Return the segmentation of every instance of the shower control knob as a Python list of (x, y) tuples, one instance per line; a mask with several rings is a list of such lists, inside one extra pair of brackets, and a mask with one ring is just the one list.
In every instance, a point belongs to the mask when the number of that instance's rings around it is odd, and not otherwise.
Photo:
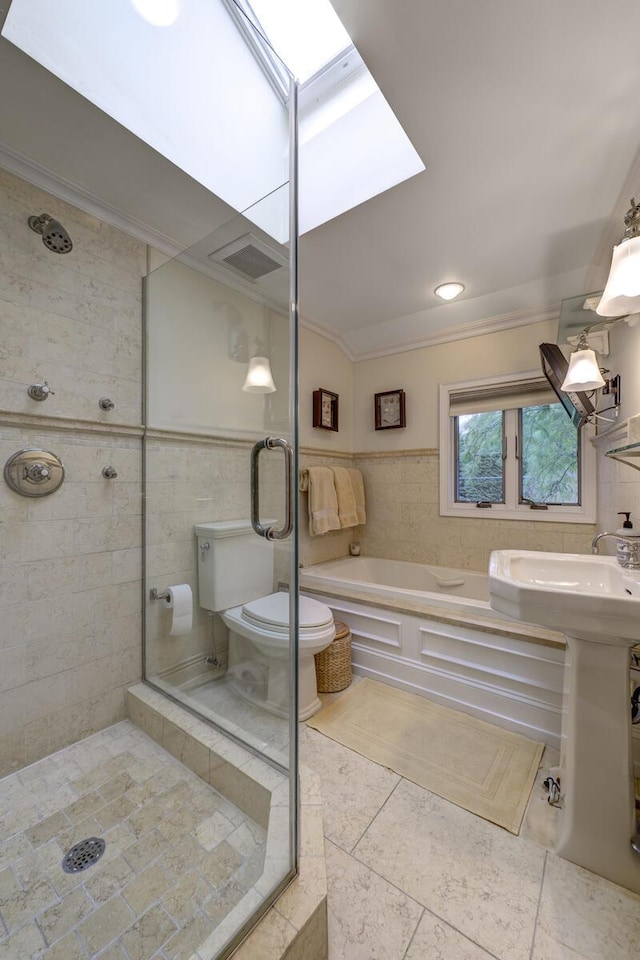
[(33, 384), (29, 386), (27, 391), (29, 396), (33, 399), (39, 401), (45, 401), (49, 395), (54, 395), (54, 393), (49, 386), (46, 379), (43, 384)]
[(35, 462), (25, 468), (25, 478), (35, 483), (40, 483), (46, 481), (50, 475), (50, 470), (44, 463)]
[(64, 480), (65, 474), (63, 462), (57, 456), (49, 451), (38, 449), (23, 449), (11, 456), (7, 461), (4, 468), (4, 478), (9, 487), (15, 492), (25, 497), (36, 498), (44, 497), (58, 490)]

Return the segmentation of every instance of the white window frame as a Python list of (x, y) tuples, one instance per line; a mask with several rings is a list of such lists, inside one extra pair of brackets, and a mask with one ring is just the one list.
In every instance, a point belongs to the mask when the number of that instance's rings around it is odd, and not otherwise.
[(535, 370), (513, 374), (440, 384), (439, 392), (440, 515), (490, 520), (505, 519), (544, 522), (581, 523), (594, 523), (596, 519), (596, 453), (590, 439), (594, 434), (593, 426), (586, 424), (579, 432), (581, 463), (581, 504), (574, 506), (566, 505), (548, 506), (547, 510), (532, 510), (529, 504), (518, 504), (518, 489), (519, 483), (518, 462), (515, 456), (515, 432), (517, 428), (517, 409), (505, 411), (505, 433), (507, 444), (505, 467), (505, 503), (481, 509), (470, 503), (459, 503), (455, 501), (455, 455), (454, 418), (449, 416), (450, 394), (463, 389), (496, 386), (517, 380), (539, 377), (541, 372)]

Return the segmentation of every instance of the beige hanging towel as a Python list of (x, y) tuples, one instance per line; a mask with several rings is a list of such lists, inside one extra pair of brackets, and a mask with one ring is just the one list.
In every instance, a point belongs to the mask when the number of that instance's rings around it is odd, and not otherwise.
[(338, 505), (333, 470), (326, 467), (310, 467), (308, 471), (308, 497), (309, 529), (310, 535), (317, 535), (324, 534), (332, 530), (340, 529), (340, 520), (338, 514)]
[(357, 469), (349, 469), (348, 471), (350, 476), (354, 495), (356, 511), (358, 520), (358, 525), (362, 525), (366, 523), (365, 492), (363, 479), (361, 471)]
[(358, 517), (356, 509), (356, 503), (349, 470), (345, 468), (333, 468), (337, 498), (339, 519), (341, 528), (353, 527), (358, 525)]

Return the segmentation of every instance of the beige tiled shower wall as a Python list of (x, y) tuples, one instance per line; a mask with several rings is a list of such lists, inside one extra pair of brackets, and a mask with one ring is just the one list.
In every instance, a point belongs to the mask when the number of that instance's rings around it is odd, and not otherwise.
[[(360, 539), (364, 528), (358, 527), (335, 531), (319, 536), (311, 536), (309, 532), (308, 507), (308, 492), (299, 493), (300, 527), (299, 549), (300, 553), (300, 563), (305, 566), (347, 556), (349, 552), (349, 543)], [(300, 453), (300, 470), (314, 466), (339, 467), (354, 467), (355, 464), (351, 455), (326, 452), (316, 452), (303, 448)]]
[[(40, 499), (25, 499), (0, 483), (0, 775), (125, 717), (125, 688), (141, 676), (141, 278), (145, 269), (145, 245), (9, 174), (0, 171), (0, 465), (23, 447), (45, 448), (59, 455), (66, 468), (66, 480), (56, 493)], [(28, 216), (45, 212), (62, 222), (75, 244), (68, 255), (53, 254), (27, 225)], [(27, 397), (27, 386), (47, 380), (54, 394), (42, 403)], [(114, 399), (115, 410), (103, 413), (97, 403), (104, 396)], [(119, 472), (116, 480), (104, 480), (100, 471), (109, 464)]]
[[(168, 676), (178, 667), (195, 664), (215, 648), (217, 658), (226, 664), (227, 632), (218, 614), (212, 618), (199, 606), (197, 542), (194, 529), (196, 524), (250, 517), (250, 462), (251, 442), (217, 440), (212, 438), (187, 436), (152, 436), (146, 440), (147, 544), (146, 559), (149, 585), (161, 590), (170, 585), (185, 583), (191, 587), (194, 597), (194, 618), (192, 631), (181, 636), (170, 636), (171, 613), (162, 602), (148, 600), (146, 645), (148, 675)], [(260, 456), (260, 512), (263, 519), (273, 519), (280, 525), (282, 521), (284, 498), (282, 453), (263, 451)], [(282, 562), (287, 571), (289, 545), (284, 545)]]
[(380, 557), (486, 571), (491, 550), (511, 548), (588, 553), (595, 530), (595, 525), (446, 517), (439, 516), (439, 457), (436, 451), (427, 454), (407, 452), (397, 456), (371, 456), (355, 454), (355, 466), (363, 472), (367, 501), (367, 523), (360, 533), (363, 554)]

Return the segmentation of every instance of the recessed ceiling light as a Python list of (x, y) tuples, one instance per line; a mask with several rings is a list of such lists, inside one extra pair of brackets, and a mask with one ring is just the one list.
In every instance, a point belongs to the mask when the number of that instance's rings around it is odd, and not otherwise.
[(438, 285), (433, 292), (441, 298), (448, 301), (454, 299), (462, 293), (465, 289), (464, 285), (458, 282), (449, 282)]

